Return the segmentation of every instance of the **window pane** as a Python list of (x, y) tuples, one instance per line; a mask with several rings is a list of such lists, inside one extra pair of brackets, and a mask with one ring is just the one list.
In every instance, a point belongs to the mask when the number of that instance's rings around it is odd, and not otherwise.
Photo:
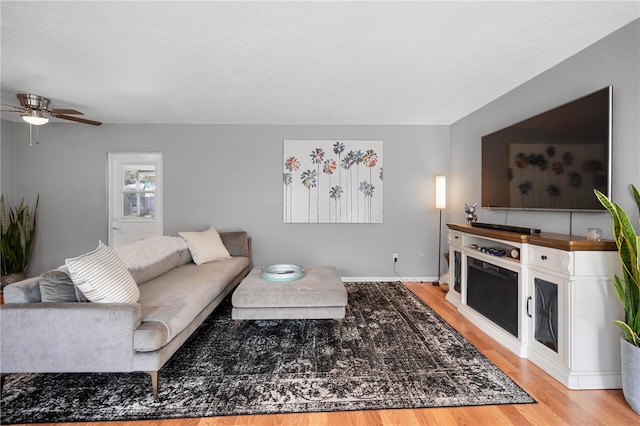
[(151, 190), (155, 190), (156, 184), (156, 176), (154, 170), (139, 170), (138, 177), (141, 187), (140, 189), (147, 191)]
[(124, 169), (126, 170), (123, 170), (123, 190), (136, 190), (137, 188), (137, 171), (128, 169)]
[(123, 194), (123, 207), (122, 218), (155, 218), (155, 192), (127, 192)]
[(156, 184), (156, 179), (155, 166), (142, 166), (126, 165), (123, 169), (122, 187), (124, 191), (155, 190)]

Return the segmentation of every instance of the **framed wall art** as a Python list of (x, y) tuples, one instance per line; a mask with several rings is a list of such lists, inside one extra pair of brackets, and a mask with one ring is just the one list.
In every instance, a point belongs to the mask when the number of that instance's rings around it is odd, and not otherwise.
[(283, 223), (382, 223), (383, 215), (383, 140), (284, 140), (283, 183)]

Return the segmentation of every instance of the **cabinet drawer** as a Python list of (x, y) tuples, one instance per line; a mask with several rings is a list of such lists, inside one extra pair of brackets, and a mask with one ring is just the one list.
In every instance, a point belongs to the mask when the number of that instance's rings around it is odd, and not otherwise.
[(462, 234), (460, 231), (456, 231), (450, 230), (448, 233), (448, 241), (449, 245), (453, 245), (455, 246), (462, 247)]
[(571, 252), (544, 247), (538, 246), (529, 246), (529, 259), (528, 263), (532, 266), (537, 266), (548, 270), (565, 274), (573, 274), (573, 257)]

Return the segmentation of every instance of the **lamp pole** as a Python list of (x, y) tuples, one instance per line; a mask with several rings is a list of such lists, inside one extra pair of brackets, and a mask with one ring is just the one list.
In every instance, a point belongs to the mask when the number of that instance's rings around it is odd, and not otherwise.
[(441, 262), (440, 255), (441, 239), (442, 217), (442, 209), (439, 209), (439, 215), (440, 219), (439, 222), (438, 235), (439, 233), (437, 253), (438, 257), (438, 272), (437, 279), (432, 284), (435, 286), (439, 286), (439, 281), (441, 274)]
[(440, 253), (442, 236), (442, 212), (446, 207), (446, 176), (440, 175), (436, 177), (436, 208), (439, 209), (438, 245), (437, 249), (438, 263), (438, 273), (437, 280), (432, 283), (434, 285), (439, 285), (440, 275), (441, 277), (441, 257)]

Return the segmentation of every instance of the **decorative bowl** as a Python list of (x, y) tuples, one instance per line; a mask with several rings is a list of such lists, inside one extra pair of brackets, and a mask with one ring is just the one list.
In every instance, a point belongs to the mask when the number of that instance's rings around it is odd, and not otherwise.
[(295, 281), (303, 277), (304, 273), (304, 267), (299, 265), (291, 264), (277, 264), (264, 267), (261, 270), (261, 278), (268, 281), (279, 282)]

